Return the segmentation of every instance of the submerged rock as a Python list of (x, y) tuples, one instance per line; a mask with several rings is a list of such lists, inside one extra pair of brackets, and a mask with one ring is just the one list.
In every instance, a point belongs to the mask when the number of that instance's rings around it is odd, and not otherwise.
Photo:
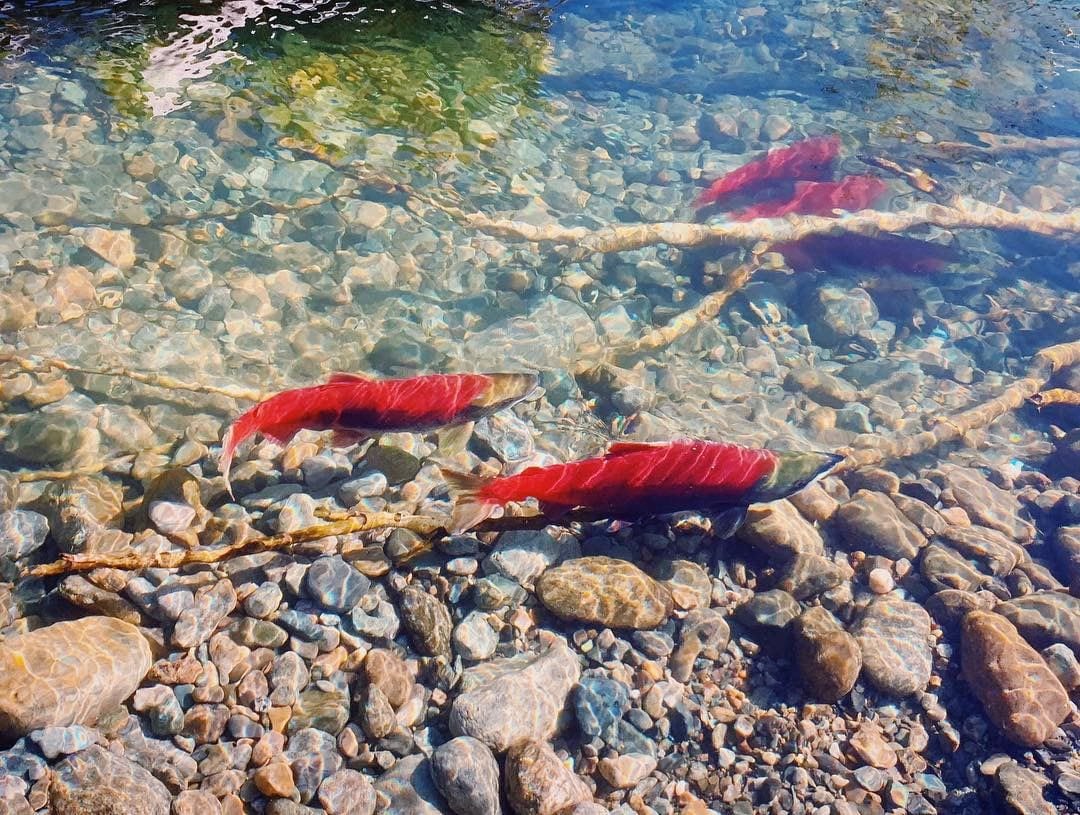
[(615, 628), (649, 629), (660, 625), (671, 615), (674, 600), (668, 590), (633, 564), (626, 561), (601, 556), (576, 558), (545, 572), (537, 582), (537, 594), (547, 608), (561, 618), (594, 623)]
[(430, 763), (430, 770), (435, 784), (449, 804), (450, 808), (458, 815), (499, 815), (500, 809), (499, 792), (499, 767), (489, 748), (478, 740), (465, 736), (452, 739), (435, 750)]
[(0, 731), (5, 737), (16, 738), (38, 728), (76, 724), (93, 725), (104, 714), (112, 711), (130, 697), (150, 668), (152, 661), (149, 645), (138, 629), (132, 625), (109, 617), (88, 617), (73, 621), (57, 623), (7, 640), (0, 645)]
[(124, 757), (116, 755), (101, 747), (94, 745), (83, 751), (67, 758), (57, 766), (49, 787), (49, 806), (51, 815), (113, 815), (120, 812), (126, 815), (170, 815), (171, 796), (165, 785), (145, 769)]
[(513, 745), (528, 740), (545, 740), (554, 733), (570, 692), (580, 676), (580, 667), (576, 655), (563, 643), (557, 641), (540, 654), (523, 659), (515, 658), (485, 665), (483, 673), (477, 673), (478, 685), (463, 692), (453, 701), (448, 724), (452, 733), (475, 737), (497, 752), (501, 752)]
[(449, 653), (452, 630), (452, 623), (448, 609), (442, 602), (419, 586), (414, 584), (405, 587), (401, 592), (399, 600), (402, 622), (405, 626), (415, 647), (423, 654), (430, 656), (437, 656)]
[(1044, 591), (1022, 596), (997, 605), (993, 610), (1009, 620), (1029, 643), (1037, 648), (1062, 643), (1070, 647), (1075, 653), (1080, 654), (1080, 599), (1062, 592)]
[(109, 551), (114, 547), (95, 545), (111, 539), (102, 534), (102, 531), (118, 529), (123, 517), (123, 496), (121, 490), (113, 483), (97, 476), (83, 475), (50, 484), (34, 504), (35, 508), (47, 517), (52, 535), (61, 551), (72, 553), (88, 551), (102, 552)]
[(1025, 642), (1013, 624), (999, 614), (986, 611), (972, 611), (965, 617), (962, 625), (961, 654), (963, 675), (982, 704), (989, 718), (1014, 742), (1029, 747), (1039, 746), (1054, 734), (1058, 725), (1069, 715), (1070, 703), (1064, 688), (1036, 650)]
[(431, 777), (431, 764), (428, 758), (422, 755), (412, 755), (398, 761), (391, 770), (382, 775), (375, 783), (376, 792), (386, 797), (387, 803), (381, 811), (387, 815), (440, 815), (444, 812), (445, 804)]
[(836, 520), (839, 531), (846, 547), (852, 550), (861, 550), (871, 554), (880, 554), (895, 560), (903, 558), (915, 560), (921, 547), (927, 545), (927, 539), (922, 533), (896, 506), (892, 500), (884, 494), (860, 490), (846, 503), (839, 508)]
[(813, 700), (828, 703), (836, 702), (852, 690), (862, 668), (862, 654), (857, 640), (842, 627), (837, 619), (821, 606), (808, 609), (794, 622), (793, 633), (796, 661), (804, 684), (810, 690)]
[(862, 652), (863, 670), (870, 682), (881, 691), (899, 696), (906, 696), (924, 690), (929, 681), (932, 668), (932, 654), (930, 646), (931, 621), (926, 611), (918, 605), (890, 595), (873, 600), (855, 626), (853, 632)]
[(506, 758), (506, 794), (511, 807), (517, 815), (551, 815), (571, 808), (578, 804), (592, 800), (592, 792), (586, 783), (564, 764), (546, 742), (529, 741), (520, 744), (511, 749)]

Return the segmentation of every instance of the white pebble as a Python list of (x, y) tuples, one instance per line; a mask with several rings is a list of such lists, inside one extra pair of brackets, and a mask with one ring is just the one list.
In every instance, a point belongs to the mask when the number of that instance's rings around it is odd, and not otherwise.
[(875, 568), (869, 572), (869, 588), (875, 593), (881, 595), (886, 594), (892, 591), (894, 587), (894, 580), (889, 571), (883, 568)]

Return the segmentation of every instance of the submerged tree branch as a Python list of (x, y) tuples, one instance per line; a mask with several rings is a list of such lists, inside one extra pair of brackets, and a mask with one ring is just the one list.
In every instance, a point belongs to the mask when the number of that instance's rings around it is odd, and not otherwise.
[(1020, 407), (1043, 388), (1057, 371), (1080, 364), (1080, 340), (1048, 347), (1035, 354), (1026, 377), (1013, 383), (997, 396), (985, 402), (941, 420), (931, 429), (911, 436), (886, 438), (870, 435), (860, 437), (858, 449), (849, 448), (839, 451), (847, 457), (837, 466), (837, 473), (865, 466), (874, 466), (888, 460), (909, 457), (926, 452), (943, 444), (960, 439), (970, 431), (985, 427), (1007, 413)]
[(139, 383), (171, 390), (180, 390), (217, 395), (245, 401), (260, 401), (265, 398), (264, 394), (257, 390), (234, 386), (218, 386), (181, 380), (162, 374), (143, 372), (119, 366), (107, 366), (100, 368), (91, 368), (74, 365), (63, 360), (49, 357), (22, 357), (12, 354), (2, 354), (0, 358), (0, 363), (11, 363), (30, 373), (40, 373), (56, 370), (79, 374), (125, 378)]
[(628, 251), (661, 244), (684, 248), (725, 244), (752, 247), (759, 243), (794, 242), (813, 235), (832, 236), (850, 234), (873, 236), (882, 233), (902, 233), (921, 226), (934, 226), (946, 229), (1001, 229), (1022, 231), (1053, 237), (1080, 236), (1080, 208), (1063, 212), (1042, 212), (1027, 208), (1012, 211), (959, 196), (949, 205), (922, 203), (904, 212), (862, 211), (841, 217), (805, 216), (702, 224), (671, 222), (605, 227), (598, 229), (551, 224), (539, 225), (518, 221), (493, 218), (479, 213), (461, 214), (465, 224), (491, 235), (539, 243), (552, 243), (566, 246), (565, 254), (572, 259), (581, 259), (592, 254)]
[(1040, 410), (1045, 407), (1056, 405), (1061, 405), (1080, 406), (1080, 391), (1061, 388), (1056, 388), (1041, 391), (1032, 395), (1028, 401)]

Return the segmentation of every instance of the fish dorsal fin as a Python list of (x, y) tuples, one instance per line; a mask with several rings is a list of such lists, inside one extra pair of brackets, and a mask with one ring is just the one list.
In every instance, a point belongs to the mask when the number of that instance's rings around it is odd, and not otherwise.
[(617, 456), (654, 449), (659, 445), (655, 443), (645, 442), (633, 442), (623, 441), (614, 443), (608, 448), (606, 456)]
[(326, 384), (354, 383), (371, 382), (371, 378), (363, 375), (346, 372), (337, 372), (330, 374)]

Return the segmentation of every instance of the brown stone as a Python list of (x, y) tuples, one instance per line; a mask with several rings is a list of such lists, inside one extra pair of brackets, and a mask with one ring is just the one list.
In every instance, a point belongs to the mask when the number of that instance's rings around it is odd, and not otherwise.
[(118, 707), (133, 693), (149, 669), (152, 657), (147, 641), (135, 626), (109, 617), (87, 617), (74, 621), (62, 622), (9, 639), (0, 645), (0, 735), (16, 739), (32, 730), (49, 726), (92, 725), (103, 715)]
[(536, 583), (537, 593), (546, 608), (563, 619), (577, 620), (617, 628), (648, 629), (661, 625), (672, 613), (673, 603), (670, 592), (632, 563), (607, 556), (575, 558), (545, 572)]
[(982, 704), (988, 716), (1010, 739), (1023, 746), (1034, 747), (1040, 745), (1053, 735), (1059, 724), (1069, 715), (1070, 703), (1064, 688), (1038, 653), (1024, 641), (1013, 624), (999, 614), (986, 611), (972, 611), (964, 619), (962, 626), (961, 653), (963, 674)]
[(780, 560), (787, 560), (797, 554), (809, 554), (824, 556), (825, 550), (823, 539), (817, 528), (803, 517), (790, 500), (782, 500), (749, 507), (746, 518), (736, 534), (737, 538), (756, 547), (770, 557)]
[(507, 797), (511, 807), (518, 815), (551, 815), (584, 802), (592, 800), (592, 792), (584, 781), (564, 765), (552, 748), (543, 742), (529, 741), (512, 748), (506, 756), (505, 782)]
[(405, 661), (395, 653), (386, 649), (373, 649), (366, 656), (363, 663), (364, 672), (369, 683), (379, 688), (394, 709), (401, 707), (410, 697), (415, 680)]
[(851, 691), (862, 668), (862, 656), (858, 643), (852, 635), (846, 631), (831, 613), (822, 607), (812, 607), (803, 613), (793, 624), (795, 656), (804, 684), (810, 691), (815, 702), (834, 703)]
[(257, 769), (254, 774), (253, 779), (256, 786), (262, 794), (268, 797), (291, 798), (298, 793), (293, 777), (292, 770), (289, 764), (280, 761), (276, 761)]

